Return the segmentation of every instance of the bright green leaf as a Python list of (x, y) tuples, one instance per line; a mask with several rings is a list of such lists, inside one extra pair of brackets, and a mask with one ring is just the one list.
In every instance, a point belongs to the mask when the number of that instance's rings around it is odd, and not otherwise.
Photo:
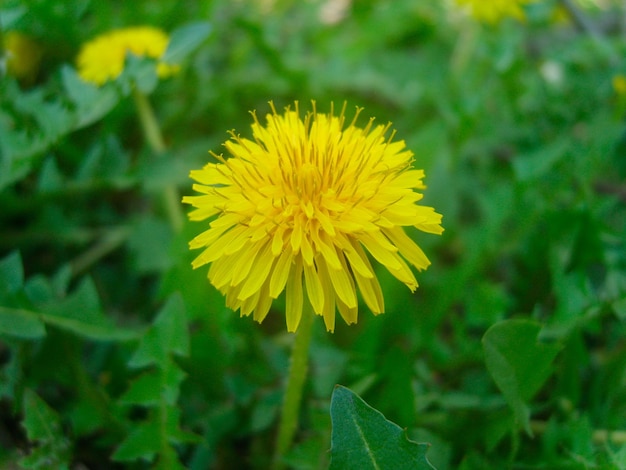
[(163, 57), (163, 61), (170, 64), (179, 64), (195, 49), (207, 38), (211, 30), (211, 26), (208, 22), (198, 21), (184, 26), (177, 29), (171, 33), (170, 40), (168, 47)]
[(7, 335), (27, 339), (35, 339), (45, 336), (46, 332), (45, 327), (39, 316), (34, 312), (26, 310), (4, 307), (0, 306), (0, 335)]
[(107, 86), (98, 87), (86, 82), (79, 77), (74, 68), (65, 65), (61, 70), (61, 74), (66, 93), (70, 98), (75, 106), (76, 118), (75, 128), (79, 129), (95, 122), (112, 110), (119, 100), (119, 96), (113, 87)]
[(539, 342), (538, 338), (541, 328), (539, 324), (526, 320), (505, 320), (494, 325), (485, 334), (482, 340), (487, 368), (510, 406), (513, 410), (517, 423), (530, 433), (529, 423), (530, 415), (527, 403), (543, 385), (552, 372), (552, 363), (561, 348), (560, 344), (549, 344)]
[(341, 386), (336, 386), (331, 399), (331, 414), (332, 426), (330, 470), (365, 470), (369, 469), (384, 470), (407, 470), (434, 469), (425, 456), (430, 445), (416, 443), (407, 439), (405, 431), (395, 424), (389, 421), (378, 411), (371, 407), (349, 389)]

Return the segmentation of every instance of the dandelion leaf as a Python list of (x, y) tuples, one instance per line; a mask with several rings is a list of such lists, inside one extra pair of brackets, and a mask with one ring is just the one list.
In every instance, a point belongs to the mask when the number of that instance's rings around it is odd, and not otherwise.
[(537, 339), (542, 327), (535, 322), (526, 320), (505, 320), (494, 325), (486, 332), (482, 340), (486, 365), (492, 377), (513, 411), (518, 424), (530, 434), (529, 420), (530, 414), (527, 403), (539, 390), (551, 374), (553, 361), (560, 349), (561, 345), (554, 343), (542, 343)]
[(367, 404), (357, 395), (347, 388), (340, 386), (336, 386), (331, 399), (331, 414), (332, 426), (330, 470), (367, 470), (371, 469), (382, 470), (431, 470), (435, 468), (427, 461), (426, 454), (430, 444), (418, 444), (407, 439), (405, 430), (388, 420), (378, 411)]
[(47, 469), (51, 468), (62, 469), (68, 469), (71, 456), (71, 448), (70, 444), (63, 434), (59, 415), (51, 408), (32, 390), (26, 389), (24, 394), (23, 405), (24, 418), (22, 424), (29, 440), (33, 445), (30, 453), (19, 461), (20, 468), (31, 469)]

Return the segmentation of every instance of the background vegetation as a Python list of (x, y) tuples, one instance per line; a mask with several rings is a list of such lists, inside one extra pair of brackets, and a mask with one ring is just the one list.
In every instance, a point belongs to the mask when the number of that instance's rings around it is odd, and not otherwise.
[[(226, 309), (222, 298), (206, 280), (206, 269), (192, 270), (187, 243), (202, 227), (188, 222), (177, 233), (167, 219), (160, 195), (169, 188), (190, 195), (189, 170), (202, 166), (234, 129), (249, 136), (249, 109), (264, 115), (272, 99), (279, 109), (295, 100), (327, 110), (331, 101), (365, 107), (364, 114), (392, 124), (416, 155), (416, 166), (426, 170), (426, 202), (444, 215), (444, 235), (417, 238), (433, 262), (415, 294), (380, 271), (388, 312), (376, 318), (363, 309), (356, 327), (338, 322), (335, 334), (327, 334), (318, 318), (311, 351), (311, 367), (296, 445), (286, 460), (296, 469), (328, 468), (331, 443), (330, 401), (335, 384), (343, 384), (404, 429), (412, 440), (431, 443), (427, 456), (436, 469), (626, 469), (626, 42), (626, 9), (621, 1), (538, 1), (525, 7), (527, 20), (480, 24), (453, 3), (431, 0), (277, 1), (173, 1), (5, 0), (0, 7), (1, 32), (18, 31), (31, 37), (39, 68), (17, 78), (7, 73), (0, 83), (0, 467), (29, 468), (268, 468), (291, 342), (279, 304), (261, 326)], [(180, 73), (157, 83), (142, 61), (129, 66), (118, 83), (98, 89), (79, 82), (72, 65), (81, 44), (111, 29), (140, 24), (154, 25), (183, 38)], [(169, 148), (157, 159), (143, 137), (128, 84), (139, 79), (155, 109)], [(207, 38), (193, 28), (209, 23)]]

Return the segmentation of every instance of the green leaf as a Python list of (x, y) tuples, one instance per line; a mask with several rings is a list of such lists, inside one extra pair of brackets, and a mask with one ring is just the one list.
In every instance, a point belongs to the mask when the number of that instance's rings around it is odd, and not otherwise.
[(153, 460), (160, 447), (159, 431), (159, 427), (151, 422), (136, 425), (133, 430), (119, 446), (111, 458), (115, 461), (130, 461), (139, 459), (143, 459), (149, 461)]
[(40, 338), (46, 335), (45, 327), (38, 314), (31, 311), (20, 309), (4, 307), (0, 306), (0, 335), (7, 335), (27, 339), (33, 339)]
[(163, 57), (163, 61), (169, 64), (179, 64), (195, 49), (207, 38), (211, 30), (211, 25), (207, 22), (203, 21), (199, 21), (180, 27), (173, 31), (170, 37), (170, 41), (167, 49)]
[(155, 319), (153, 324), (143, 338), (137, 350), (129, 362), (130, 367), (143, 367), (154, 364), (164, 369), (168, 366), (170, 354), (185, 356), (189, 354), (189, 338), (183, 301), (179, 294), (174, 294), (163, 307)]
[(486, 365), (492, 377), (513, 411), (518, 425), (523, 427), (530, 434), (530, 413), (527, 403), (542, 386), (552, 372), (552, 363), (561, 348), (561, 344), (553, 343), (549, 344), (539, 342), (538, 337), (542, 327), (533, 321), (525, 320), (506, 320), (493, 325), (484, 335), (482, 341)]
[(61, 71), (62, 78), (64, 87), (67, 94), (75, 106), (76, 118), (75, 128), (79, 129), (95, 122), (107, 114), (116, 105), (119, 100), (119, 96), (113, 87), (107, 86), (98, 87), (86, 82), (79, 77), (74, 68), (68, 66), (64, 66)]
[(165, 460), (171, 463), (171, 468), (177, 468), (178, 460), (172, 445), (188, 442), (198, 442), (198, 436), (181, 431), (179, 427), (180, 411), (175, 407), (164, 407), (159, 409), (152, 415), (150, 420), (137, 426), (119, 446), (111, 458), (117, 461), (130, 461), (140, 459), (152, 461), (156, 455), (160, 455), (160, 460)]
[(170, 227), (163, 221), (151, 216), (143, 216), (136, 221), (133, 225), (131, 234), (128, 240), (128, 247), (132, 257), (133, 265), (138, 273), (159, 273), (168, 269), (172, 263), (171, 255), (169, 249), (172, 242), (172, 232)]
[(74, 292), (63, 299), (49, 301), (40, 306), (41, 310), (41, 319), (48, 323), (72, 332), (80, 336), (100, 341), (115, 340), (128, 340), (136, 338), (140, 332), (136, 330), (125, 329), (119, 328), (112, 324), (111, 320), (104, 315), (101, 308), (97, 291), (91, 279), (85, 278)]
[(619, 319), (623, 321), (626, 320), (626, 297), (625, 297), (612, 302), (611, 306), (615, 314)]
[(26, 389), (24, 393), (23, 404), (24, 417), (22, 424), (25, 429), (29, 442), (37, 444), (28, 456), (20, 460), (20, 464), (23, 468), (36, 469), (47, 469), (51, 468), (60, 469), (69, 468), (71, 450), (69, 442), (63, 435), (59, 415), (52, 409), (33, 391)]
[(567, 139), (561, 139), (548, 145), (539, 147), (539, 149), (518, 157), (513, 162), (513, 167), (518, 181), (529, 181), (540, 177), (547, 173), (557, 162), (566, 156), (571, 142)]
[(7, 294), (13, 293), (21, 289), (24, 281), (24, 274), (21, 257), (18, 251), (13, 251), (1, 260), (0, 261), (0, 298), (4, 297)]
[(168, 405), (173, 406), (178, 399), (179, 393), (179, 388), (186, 375), (180, 368), (170, 361), (170, 366), (164, 370), (158, 369), (143, 374), (133, 381), (126, 393), (120, 398), (119, 403), (125, 405), (155, 406), (163, 400)]
[(332, 426), (330, 470), (365, 470), (369, 469), (384, 470), (409, 470), (434, 469), (425, 456), (430, 445), (416, 443), (407, 439), (405, 431), (395, 424), (389, 421), (378, 411), (371, 407), (349, 389), (341, 386), (336, 386), (331, 399), (331, 414)]

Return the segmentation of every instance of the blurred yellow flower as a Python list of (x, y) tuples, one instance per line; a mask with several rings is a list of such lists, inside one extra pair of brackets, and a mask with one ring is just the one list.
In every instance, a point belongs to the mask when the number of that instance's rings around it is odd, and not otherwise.
[(416, 204), (422, 197), (424, 171), (412, 168), (413, 153), (406, 149), (404, 141), (392, 142), (394, 133), (388, 136), (390, 125), (374, 125), (372, 118), (364, 128), (356, 126), (359, 108), (351, 122), (346, 122), (344, 106), (339, 115), (318, 113), (315, 106), (302, 119), (297, 102), (294, 109), (287, 107), (280, 115), (270, 102), (272, 113), (266, 116), (266, 124), (262, 125), (253, 112), (252, 141), (231, 131), (231, 138), (224, 145), (231, 158), (211, 153), (218, 160), (190, 173), (194, 190), (202, 195), (184, 197), (182, 201), (196, 207), (189, 215), (192, 222), (212, 218), (209, 228), (190, 241), (190, 249), (204, 249), (192, 264), (194, 268), (211, 263), (207, 278), (225, 295), (229, 307), (260, 322), (265, 318), (274, 299), (286, 290), (286, 321), (288, 331), (296, 331), (301, 318), (305, 292), (315, 313), (323, 316), (328, 331), (334, 331), (336, 307), (348, 325), (357, 321), (357, 287), (364, 302), (375, 315), (384, 312), (384, 298), (369, 255), (414, 292), (418, 284), (407, 262), (421, 271), (430, 264), (425, 254), (403, 229), (407, 225), (425, 232), (442, 234), (441, 216), (431, 207)]
[(512, 17), (519, 20), (525, 20), (525, 14), (522, 6), (535, 0), (455, 0), (458, 5), (468, 8), (472, 16), (477, 20), (486, 23), (494, 24), (506, 17)]
[(6, 53), (7, 67), (8, 73), (16, 78), (29, 81), (34, 79), (37, 73), (43, 52), (42, 47), (34, 40), (30, 37), (22, 33), (15, 31), (9, 31), (4, 36), (4, 44)]
[[(101, 35), (83, 45), (77, 58), (77, 66), (79, 75), (86, 81), (97, 85), (101, 85), (118, 77), (123, 71), (127, 54), (131, 53), (139, 57), (149, 57), (157, 60), (161, 59), (167, 48), (169, 40), (168, 35), (159, 29), (148, 26), (141, 26), (115, 30)], [(157, 74), (161, 77), (166, 77), (176, 72), (177, 66), (164, 63), (159, 61), (157, 65)]]
[(612, 82), (613, 87), (616, 93), (621, 96), (626, 96), (626, 76), (620, 74), (613, 77)]

